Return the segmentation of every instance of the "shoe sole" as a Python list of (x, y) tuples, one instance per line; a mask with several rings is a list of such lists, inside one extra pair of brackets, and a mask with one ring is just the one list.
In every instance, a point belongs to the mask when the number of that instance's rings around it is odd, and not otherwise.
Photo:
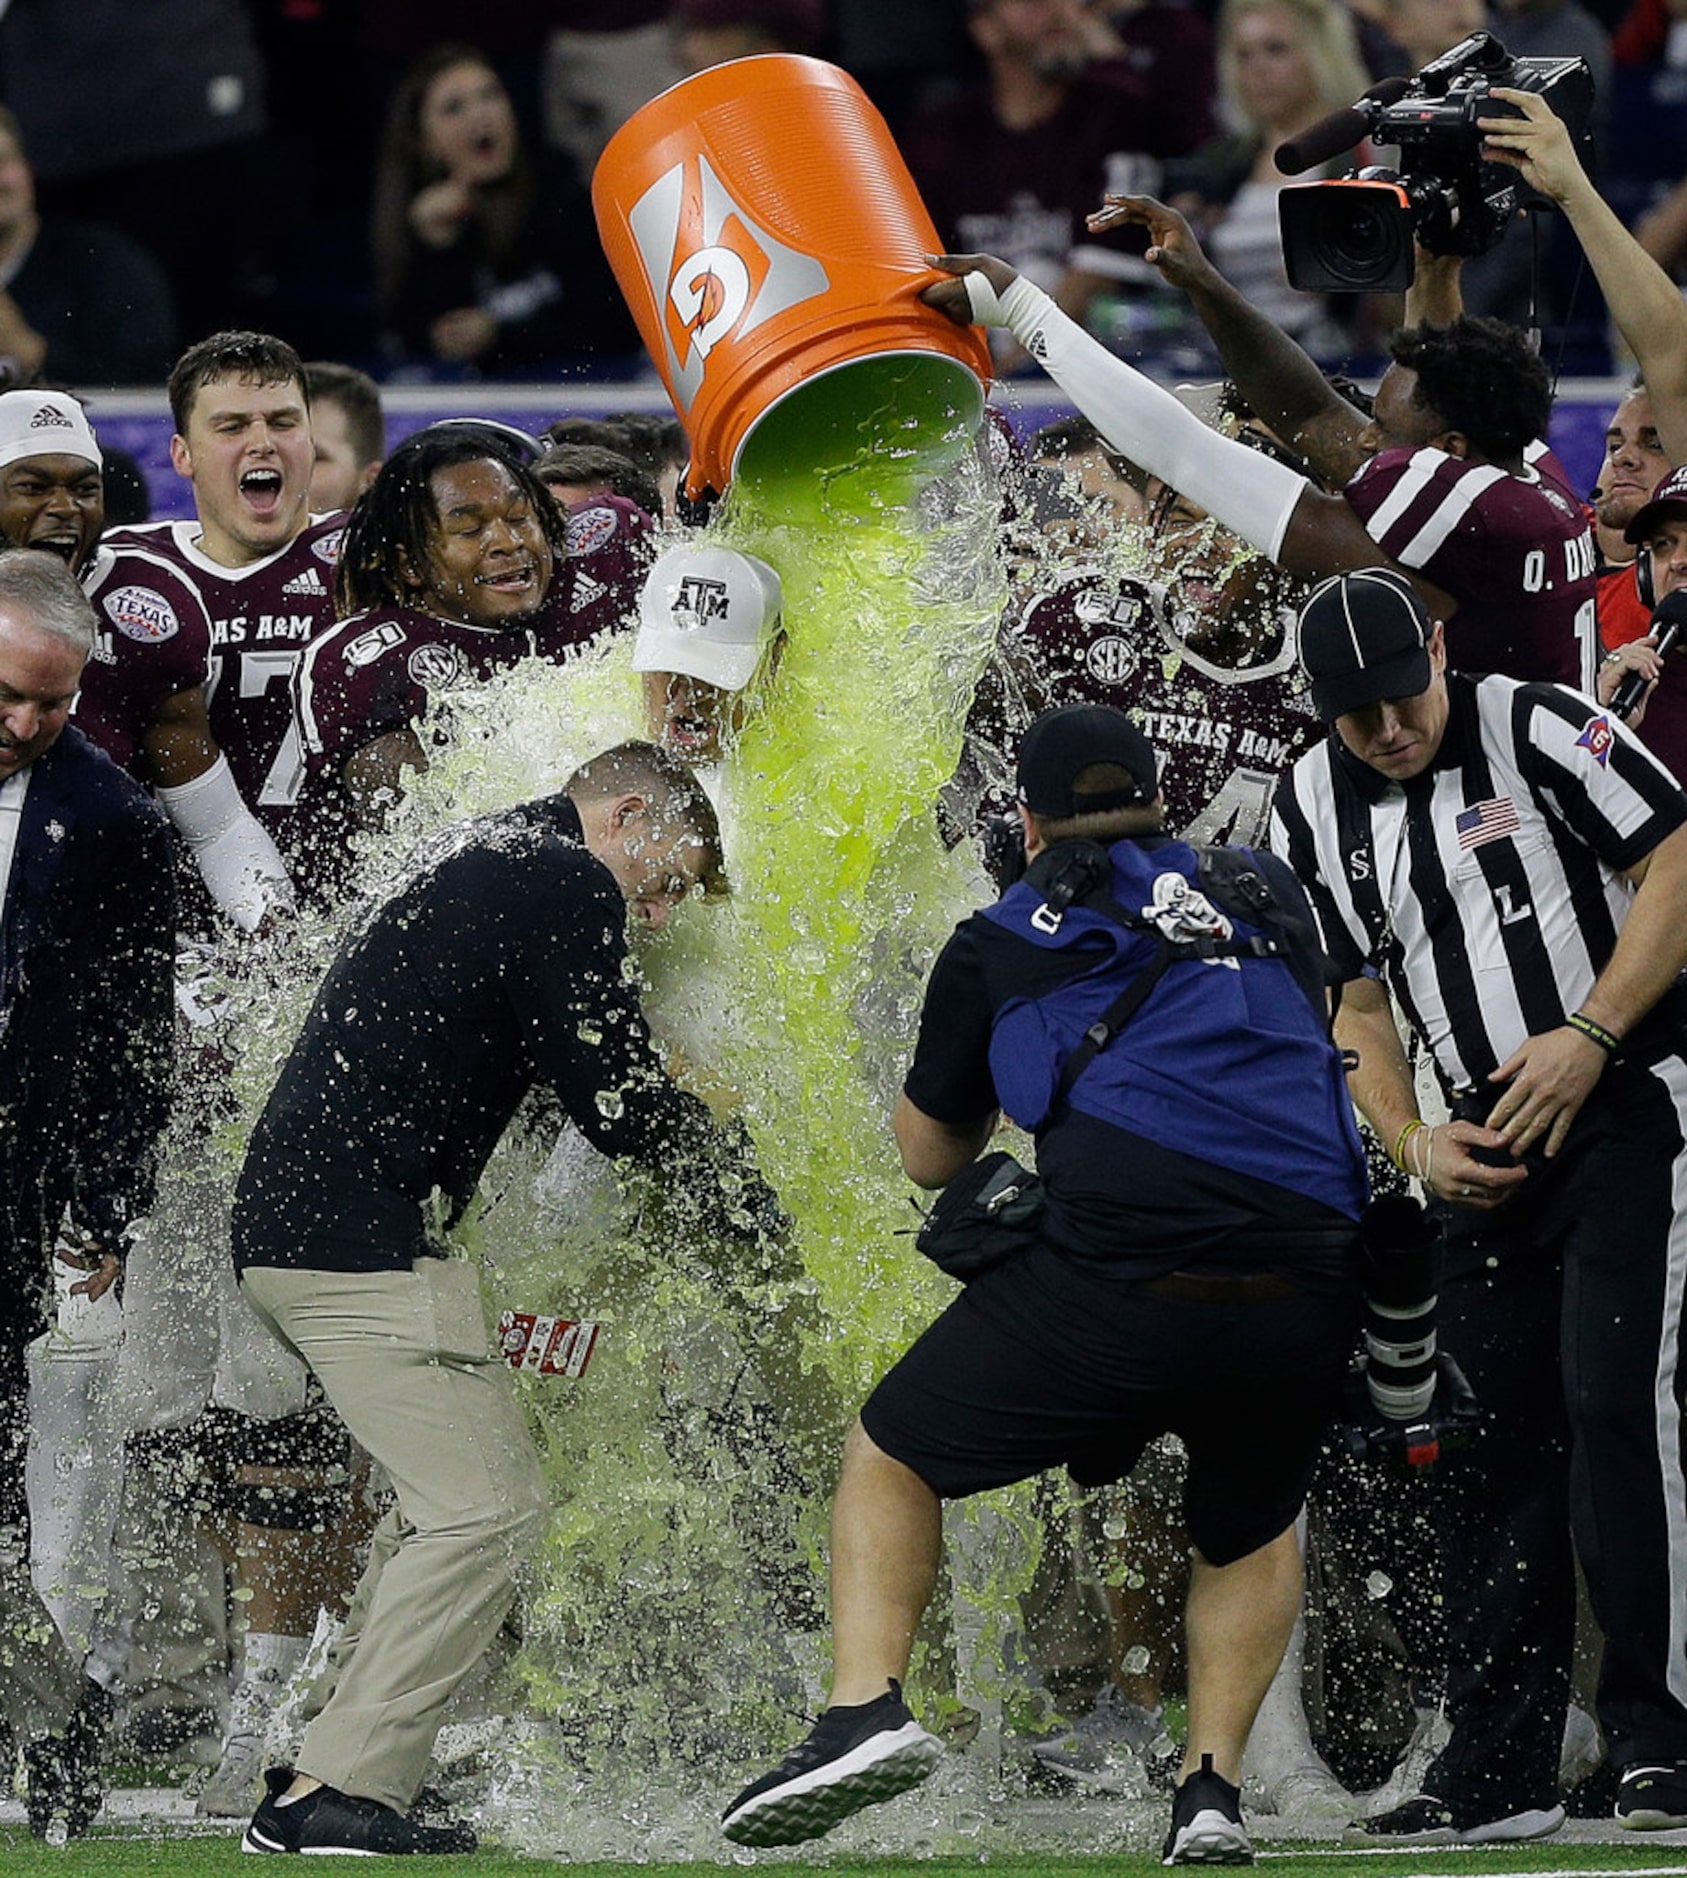
[(1615, 1823), (1623, 1829), (1646, 1832), (1675, 1830), (1687, 1828), (1687, 1815), (1668, 1813), (1657, 1809), (1637, 1808), (1632, 1811), (1615, 1815)]
[(1162, 1865), (1251, 1865), (1254, 1861), (1254, 1851), (1245, 1827), (1214, 1809), (1198, 1813), (1174, 1835), (1171, 1849), (1162, 1858)]
[(732, 1842), (756, 1848), (795, 1844), (822, 1836), (861, 1808), (889, 1800), (923, 1782), (934, 1769), (943, 1751), (938, 1740), (912, 1721), (893, 1733), (875, 1735), (845, 1756), (796, 1777), (781, 1787), (766, 1790), (723, 1819), (722, 1832)]
[(242, 1837), (240, 1847), (243, 1853), (286, 1855), (291, 1849), (283, 1843), (269, 1839), (258, 1830), (255, 1825), (249, 1825)]

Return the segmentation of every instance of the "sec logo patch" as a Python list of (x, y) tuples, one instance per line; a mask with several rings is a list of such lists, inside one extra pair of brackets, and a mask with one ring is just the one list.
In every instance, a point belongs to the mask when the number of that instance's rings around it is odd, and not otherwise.
[(409, 675), (416, 683), (425, 687), (449, 685), (457, 680), (463, 673), (463, 662), (456, 648), (437, 644), (427, 644), (415, 648), (408, 661)]

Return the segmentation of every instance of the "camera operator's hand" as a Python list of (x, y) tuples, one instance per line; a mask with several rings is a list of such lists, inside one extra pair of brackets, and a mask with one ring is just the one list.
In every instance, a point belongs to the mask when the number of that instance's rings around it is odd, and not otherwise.
[(1086, 227), (1095, 234), (1123, 225), (1139, 225), (1148, 230), (1150, 242), (1144, 256), (1171, 286), (1187, 294), (1219, 276), (1202, 249), (1187, 219), (1174, 209), (1146, 195), (1105, 194), (1103, 208), (1086, 217)]
[(1500, 1134), (1504, 1146), (1517, 1155), (1542, 1148), (1549, 1159), (1557, 1153), (1577, 1113), (1599, 1080), (1608, 1059), (1605, 1049), (1578, 1029), (1566, 1024), (1528, 1038), (1515, 1054), (1491, 1073), (1489, 1082), (1508, 1084), (1488, 1116), (1488, 1126)]
[(963, 277), (969, 273), (981, 274), (998, 297), (1018, 278), (1017, 269), (996, 257), (980, 254), (925, 256), (930, 265), (954, 277), (934, 284), (923, 291), (922, 300), (942, 312), (960, 326), (979, 322)]
[(1487, 1211), (1502, 1205), (1529, 1175), (1524, 1166), (1493, 1166), (1475, 1158), (1472, 1150), (1504, 1151), (1505, 1139), (1491, 1128), (1473, 1122), (1449, 1121), (1419, 1130), (1407, 1144), (1407, 1172), (1418, 1177), (1429, 1191), (1442, 1200)]
[(1484, 132), (1483, 156), (1518, 168), (1527, 183), (1560, 204), (1577, 184), (1587, 180), (1567, 126), (1541, 95), (1495, 85), (1489, 95), (1517, 108), (1520, 116), (1478, 118), (1477, 127)]
[(1596, 694), (1600, 704), (1608, 706), (1623, 681), (1633, 672), (1642, 672), (1648, 681), (1640, 701), (1623, 720), (1631, 730), (1639, 727), (1644, 718), (1647, 705), (1663, 669), (1663, 662), (1656, 648), (1654, 634), (1630, 642), (1605, 656), (1596, 671)]

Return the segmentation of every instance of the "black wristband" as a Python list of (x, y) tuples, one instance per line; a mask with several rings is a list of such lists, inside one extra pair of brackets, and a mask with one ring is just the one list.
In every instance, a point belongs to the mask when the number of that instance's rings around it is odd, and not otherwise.
[(1615, 1055), (1620, 1048), (1620, 1039), (1613, 1033), (1580, 1011), (1569, 1014), (1566, 1020), (1567, 1025), (1597, 1044), (1608, 1055)]

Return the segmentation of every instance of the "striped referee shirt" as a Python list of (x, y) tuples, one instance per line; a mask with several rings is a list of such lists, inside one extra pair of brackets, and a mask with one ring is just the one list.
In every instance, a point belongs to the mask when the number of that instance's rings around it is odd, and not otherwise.
[(1399, 785), (1351, 755), (1334, 732), (1285, 775), (1274, 802), (1270, 843), (1302, 879), (1320, 919), (1326, 946), (1344, 981), (1379, 969), (1452, 1090), (1476, 1086), (1528, 1038), (1560, 1025), (1585, 999), (1611, 954), (1634, 893), (1623, 874), (1687, 819), (1687, 794), (1626, 728), (1585, 696), (1558, 685), (1448, 673), (1449, 717), (1437, 754), (1424, 772)]

